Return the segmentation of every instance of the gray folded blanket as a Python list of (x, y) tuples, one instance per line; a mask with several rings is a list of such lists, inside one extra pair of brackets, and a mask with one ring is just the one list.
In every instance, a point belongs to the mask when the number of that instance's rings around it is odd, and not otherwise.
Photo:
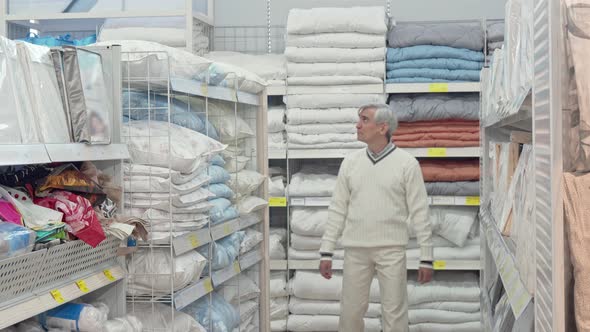
[(475, 93), (455, 93), (451, 94), (391, 94), (389, 102), (390, 107), (395, 113), (399, 121), (411, 122), (422, 121), (447, 120), (453, 119), (474, 120), (479, 120), (479, 95)]
[(479, 185), (479, 181), (461, 181), (457, 182), (429, 182), (425, 183), (428, 195), (435, 195), (458, 196), (479, 196), (480, 191)]
[(502, 41), (504, 40), (505, 26), (504, 22), (489, 22), (486, 29), (487, 31), (487, 41), (490, 42), (497, 42)]
[(483, 50), (484, 46), (484, 31), (479, 23), (475, 22), (473, 23), (401, 23), (392, 27), (388, 34), (388, 46), (395, 48), (406, 47), (420, 45), (429, 45), (446, 46), (458, 48), (464, 48), (477, 51)]

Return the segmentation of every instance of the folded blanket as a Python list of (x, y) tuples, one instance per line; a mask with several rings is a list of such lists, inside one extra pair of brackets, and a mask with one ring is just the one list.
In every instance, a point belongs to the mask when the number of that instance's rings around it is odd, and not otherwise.
[(402, 78), (394, 78), (386, 79), (386, 83), (388, 84), (405, 83), (456, 83), (467, 82), (464, 80), (451, 80), (437, 79), (422, 77), (406, 77)]
[(289, 144), (294, 143), (294, 144), (309, 145), (331, 143), (338, 142), (342, 142), (346, 143), (351, 142), (357, 142), (357, 133), (351, 134), (350, 133), (344, 134), (340, 134), (336, 133), (334, 134), (330, 133), (313, 135), (305, 135), (294, 133), (287, 133), (288, 140)]
[(504, 44), (504, 41), (499, 41), (497, 42), (492, 42), (488, 43), (488, 52), (493, 51), (493, 50), (501, 48)]
[(394, 79), (411, 78), (415, 79), (426, 78), (434, 80), (455, 81), (480, 81), (480, 70), (454, 70), (442, 69), (420, 68), (404, 68), (402, 69), (398, 69), (387, 71), (387, 79)]
[(429, 182), (425, 183), (427, 192), (430, 195), (437, 195), (460, 196), (479, 196), (480, 192), (480, 185), (479, 181), (460, 181), (458, 182)]
[(474, 159), (470, 160), (457, 161), (451, 160), (421, 160), (420, 164), (425, 182), (453, 181), (478, 181), (480, 178), (480, 170), (479, 168), (480, 164), (478, 159)]
[(373, 35), (358, 33), (322, 33), (324, 34), (304, 35), (288, 35), (286, 43), (288, 47), (321, 48), (346, 48), (350, 49), (363, 48), (376, 48), (385, 47), (386, 43), (384, 35)]
[(466, 49), (443, 46), (419, 45), (420, 46), (415, 46), (400, 48), (388, 48), (386, 56), (387, 62), (391, 63), (409, 60), (428, 59), (442, 58), (449, 59), (458, 59), (470, 61), (483, 62), (485, 57), (483, 53)]
[(365, 76), (311, 76), (309, 77), (290, 77), (286, 80), (290, 86), (305, 85), (319, 86), (326, 85), (344, 85), (367, 84), (383, 84), (383, 80), (381, 77)]
[(285, 110), (285, 106), (276, 106), (268, 108), (267, 118), (268, 126), (268, 133), (275, 133), (283, 131), (285, 129), (284, 120)]
[(410, 122), (400, 123), (398, 130), (394, 133), (393, 138), (396, 145), (400, 147), (468, 147), (479, 146), (480, 141), (479, 136), (479, 125), (477, 121), (464, 122), (456, 121), (442, 121), (439, 123), (435, 121), (426, 121), (424, 122)]
[(484, 45), (484, 32), (479, 22), (471, 23), (406, 23), (393, 26), (388, 33), (388, 45), (391, 47), (406, 47), (418, 45), (436, 45), (470, 49), (470, 50), (481, 51)]
[(299, 77), (322, 76), (361, 76), (384, 77), (383, 61), (373, 61), (371, 62), (341, 63), (287, 63), (287, 72), (289, 77)]
[(290, 125), (319, 124), (346, 123), (355, 123), (358, 119), (358, 108), (338, 108), (312, 109), (290, 108), (287, 111), (287, 123)]
[(292, 133), (306, 135), (313, 135), (336, 134), (356, 134), (356, 127), (354, 122), (352, 123), (345, 123), (323, 124), (315, 124), (293, 125), (286, 125), (286, 129), (287, 133)]
[(269, 133), (268, 136), (268, 148), (271, 149), (285, 149), (286, 139), (284, 132), (278, 132), (276, 133)]
[(479, 120), (479, 96), (476, 94), (458, 94), (416, 94), (412, 95), (396, 94), (391, 95), (389, 104), (396, 114), (399, 122), (433, 121), (453, 119), (472, 120)]
[(431, 58), (429, 59), (421, 59), (400, 61), (396, 62), (386, 63), (386, 69), (387, 71), (399, 69), (412, 68), (424, 68), (437, 69), (460, 70), (481, 70), (483, 66), (483, 62), (477, 61), (471, 61), (459, 59), (439, 58)]
[(308, 196), (318, 196), (322, 197), (327, 196), (331, 196), (335, 186), (337, 176), (330, 174), (318, 174), (299, 172), (294, 174), (288, 187), (288, 192), (291, 197)]
[(505, 30), (505, 23), (503, 22), (492, 22), (487, 24), (486, 30), (487, 34), (487, 41), (490, 42), (495, 42), (502, 41), (504, 40)]
[[(475, 273), (463, 272), (448, 272), (435, 274), (433, 280), (427, 284), (419, 284), (416, 280), (417, 277), (415, 273), (409, 273), (407, 289), (408, 293), (408, 305), (412, 306), (425, 303), (448, 301), (453, 302), (479, 302), (480, 291), (478, 275)], [(327, 280), (322, 277), (319, 272), (305, 271), (300, 270), (295, 273), (290, 285), (290, 294), (302, 299), (319, 300), (328, 300), (339, 301), (341, 297), (342, 283), (342, 277), (341, 273), (334, 273), (331, 279)], [(380, 303), (379, 286), (376, 277), (372, 282), (370, 290), (370, 303)]]
[(287, 34), (305, 34), (334, 33), (355, 32), (369, 34), (385, 34), (387, 31), (386, 17), (384, 7), (350, 7), (348, 8), (323, 8), (301, 9), (294, 8), (289, 11), (287, 22)]
[(292, 95), (286, 96), (282, 99), (289, 108), (321, 109), (326, 108), (334, 108), (343, 107), (347, 108), (354, 107), (358, 108), (363, 105), (371, 103), (384, 103), (386, 98), (384, 94), (307, 94), (305, 95)]
[(293, 150), (302, 149), (338, 149), (351, 150), (365, 148), (366, 144), (362, 142), (359, 141), (355, 142), (332, 142), (328, 143), (308, 144), (289, 144), (289, 149), (295, 149)]
[(294, 63), (354, 63), (359, 62), (382, 61), (385, 59), (386, 49), (385, 47), (377, 48), (358, 48), (354, 49), (346, 48), (316, 48), (286, 47), (285, 54), (287, 61)]
[[(288, 331), (297, 332), (329, 331), (338, 331), (339, 316), (325, 315), (294, 315), (292, 314), (288, 316), (287, 325)], [(364, 318), (365, 328), (365, 332), (381, 332), (381, 323), (380, 319), (374, 318)]]
[[(475, 246), (455, 247), (435, 247), (433, 250), (434, 260), (478, 260), (480, 257), (480, 245)], [(320, 258), (319, 250), (301, 250), (290, 247), (288, 251), (288, 258), (294, 260), (316, 260)], [(410, 261), (416, 261), (420, 259), (420, 249), (408, 249), (406, 252), (406, 258)], [(336, 249), (333, 258), (337, 260), (344, 260), (344, 249)]]
[[(427, 316), (429, 320), (425, 322), (464, 322), (478, 321), (471, 315), (480, 315), (480, 306), (478, 302), (431, 302), (408, 307), (408, 313), (410, 317), (410, 323), (422, 322)], [(333, 315), (337, 316), (341, 315), (340, 301), (316, 300), (301, 299), (296, 297), (290, 297), (289, 302), (289, 310), (292, 314), (303, 315)], [(365, 315), (368, 318), (376, 318), (381, 317), (381, 305), (378, 303), (369, 303), (368, 309)]]

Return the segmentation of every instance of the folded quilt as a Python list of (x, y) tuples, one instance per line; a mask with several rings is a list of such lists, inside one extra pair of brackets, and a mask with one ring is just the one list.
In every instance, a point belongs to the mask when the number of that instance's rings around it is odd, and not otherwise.
[(373, 103), (384, 103), (386, 99), (385, 95), (381, 94), (309, 94), (305, 95), (292, 95), (286, 96), (282, 99), (289, 108), (319, 109), (328, 108), (348, 108), (355, 107), (357, 108), (363, 105)]
[(385, 35), (377, 35), (358, 33), (321, 33), (323, 34), (305, 35), (287, 35), (287, 47), (318, 48), (346, 48), (350, 49), (363, 48), (378, 48), (385, 47), (386, 44)]
[(440, 58), (432, 58), (428, 59), (421, 59), (400, 61), (396, 62), (386, 63), (386, 70), (389, 71), (398, 69), (415, 68), (445, 69), (452, 70), (481, 70), (483, 66), (483, 62), (458, 59)]
[(454, 119), (471, 120), (479, 120), (479, 96), (476, 94), (419, 94), (413, 95), (395, 94), (390, 97), (389, 104), (396, 114), (399, 122), (433, 121)]
[(370, 34), (379, 34), (384, 35), (387, 31), (386, 16), (384, 7), (351, 7), (347, 8), (323, 8), (301, 9), (290, 9), (287, 21), (287, 34), (307, 34), (330, 33), (356, 32)]
[(495, 42), (502, 41), (504, 40), (505, 30), (505, 23), (503, 22), (492, 22), (488, 24), (486, 28), (487, 32), (487, 41), (490, 42)]
[(479, 196), (480, 192), (480, 185), (479, 181), (460, 181), (456, 182), (426, 182), (426, 188), (428, 195), (437, 195), (460, 196)]
[(478, 51), (482, 51), (484, 44), (484, 32), (479, 22), (472, 23), (413, 23), (399, 24), (392, 27), (388, 33), (388, 45), (391, 47), (406, 47), (418, 45), (437, 45), (468, 49)]
[(287, 69), (288, 77), (301, 77), (324, 76), (361, 76), (384, 77), (384, 72), (383, 61), (373, 61), (371, 62), (337, 63), (287, 63)]
[(287, 81), (290, 86), (305, 85), (317, 86), (330, 85), (344, 85), (367, 84), (383, 84), (383, 80), (381, 77), (367, 76), (311, 76), (309, 77), (289, 77)]
[[(433, 280), (427, 284), (419, 284), (416, 280), (417, 277), (415, 273), (410, 273), (408, 277), (408, 283), (407, 287), (408, 295), (408, 305), (413, 306), (424, 303), (439, 302), (479, 302), (480, 291), (478, 275), (474, 273), (464, 272), (449, 272), (442, 274), (435, 274)], [(290, 294), (302, 299), (319, 300), (328, 300), (339, 301), (341, 297), (342, 285), (342, 277), (341, 273), (334, 273), (330, 280), (326, 280), (317, 272), (298, 270), (295, 274), (290, 285)], [(372, 282), (370, 289), (370, 303), (380, 303), (379, 286), (376, 277)]]
[(498, 49), (502, 47), (504, 43), (504, 41), (500, 41), (496, 42), (492, 42), (488, 43), (488, 52), (492, 51), (496, 49)]
[(437, 79), (422, 77), (405, 77), (401, 78), (394, 78), (386, 79), (386, 83), (388, 84), (403, 83), (454, 83), (467, 82), (464, 80), (453, 80)]
[(483, 52), (479, 52), (466, 49), (443, 46), (420, 45), (418, 46), (414, 46), (399, 48), (388, 48), (386, 56), (387, 63), (392, 63), (410, 60), (443, 58), (446, 59), (457, 59), (471, 61), (481, 62), (485, 61)]
[[(479, 315), (480, 307), (480, 302), (431, 302), (410, 306), (408, 309), (409, 314), (412, 315), (415, 321), (419, 320), (426, 315), (430, 317), (438, 317), (441, 315), (448, 314), (449, 318), (456, 314), (475, 314)], [(303, 315), (341, 315), (340, 301), (314, 300), (301, 299), (296, 297), (290, 297), (289, 302), (289, 310), (292, 314)], [(381, 305), (378, 303), (370, 303), (365, 317), (372, 318), (381, 317)], [(454, 320), (464, 319), (465, 316), (457, 317), (455, 315)]]
[[(434, 260), (478, 260), (480, 257), (480, 245), (475, 246), (468, 246), (460, 248), (458, 247), (435, 247), (433, 253)], [(290, 247), (288, 251), (288, 258), (294, 260), (316, 260), (320, 258), (319, 250), (301, 250)], [(420, 257), (420, 249), (410, 249), (406, 250), (406, 258), (411, 261), (417, 261)], [(344, 260), (344, 249), (338, 249), (334, 251), (333, 258), (337, 260)]]
[(434, 323), (430, 323), (410, 324), (409, 329), (410, 332), (477, 332), (481, 331), (481, 323), (478, 318), (477, 320), (470, 322), (462, 323), (444, 324)]
[(286, 140), (284, 132), (278, 132), (276, 133), (269, 133), (268, 136), (268, 148), (271, 149), (284, 149), (286, 145)]
[(414, 78), (426, 78), (434, 80), (457, 81), (480, 81), (480, 70), (454, 70), (442, 69), (420, 68), (404, 68), (402, 69), (397, 69), (386, 71), (387, 79)]
[(331, 196), (336, 184), (336, 174), (315, 173), (299, 172), (294, 174), (288, 187), (288, 191), (289, 195), (294, 197), (303, 196), (321, 196), (319, 197)]
[(347, 48), (313, 48), (291, 47), (286, 47), (285, 54), (287, 61), (294, 63), (352, 63), (359, 62), (382, 61), (385, 59), (386, 49), (385, 47), (375, 48), (357, 48), (353, 49)]
[(436, 133), (479, 133), (479, 121), (467, 120), (441, 120), (439, 121), (427, 121), (405, 122), (400, 122), (395, 134), (400, 135), (404, 135), (427, 132)]
[(474, 159), (472, 160), (455, 161), (451, 160), (424, 160), (419, 163), (421, 167), (424, 179), (427, 182), (454, 181), (479, 181), (480, 177), (480, 172), (479, 168), (480, 164), (478, 159)]
[(294, 133), (287, 133), (288, 140), (289, 144), (293, 143), (296, 144), (309, 145), (329, 143), (338, 142), (342, 142), (346, 143), (351, 142), (357, 142), (357, 133), (351, 134), (334, 134), (330, 133), (313, 135), (305, 135)]
[(328, 217), (328, 209), (324, 207), (293, 207), (290, 222), (292, 232), (304, 237), (317, 237), (321, 238), (323, 236), (325, 229), (324, 227)]
[[(293, 332), (303, 332), (326, 331), (338, 331), (339, 316), (325, 315), (296, 315), (290, 314), (287, 320), (287, 330)], [(381, 332), (381, 323), (380, 319), (374, 318), (364, 318), (365, 332)]]
[(275, 133), (283, 131), (285, 128), (284, 120), (285, 110), (285, 106), (274, 106), (268, 108), (267, 118), (268, 126), (268, 133)]
[(416, 148), (439, 147), (456, 147), (454, 148), (463, 147), (477, 147), (480, 143), (478, 134), (472, 134), (467, 137), (467, 135), (461, 134), (433, 134), (431, 135), (426, 133), (422, 135), (416, 134), (394, 138), (395, 143), (398, 147), (405, 148)]
[(311, 109), (291, 108), (287, 110), (287, 123), (290, 125), (319, 124), (348, 123), (355, 123), (358, 119), (358, 108), (338, 108), (316, 109)]
[(401, 123), (400, 126), (393, 135), (393, 139), (396, 145), (400, 147), (466, 147), (479, 146), (479, 126), (477, 121), (465, 122), (442, 121), (439, 125), (436, 121), (430, 122), (413, 122)]
[(344, 123), (322, 124), (315, 124), (293, 125), (287, 125), (285, 126), (287, 133), (293, 133), (305, 135), (312, 135), (335, 134), (356, 134), (356, 127), (354, 122), (350, 123)]
[(358, 142), (332, 142), (328, 143), (310, 144), (289, 144), (289, 149), (349, 149), (351, 150), (365, 148), (366, 144), (362, 142), (356, 141)]

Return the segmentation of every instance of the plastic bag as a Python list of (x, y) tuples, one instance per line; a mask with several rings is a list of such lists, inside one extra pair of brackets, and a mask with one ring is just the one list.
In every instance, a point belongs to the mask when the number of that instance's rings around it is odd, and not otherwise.
[(0, 259), (1, 259), (22, 254), (32, 251), (35, 241), (36, 236), (35, 232), (27, 228), (10, 223), (0, 221)]
[(240, 324), (240, 316), (237, 310), (227, 302), (225, 300), (222, 296), (215, 292), (211, 296), (212, 300), (210, 305), (208, 297), (204, 297), (188, 306), (182, 310), (184, 312), (195, 318), (198, 322), (212, 332), (230, 332)]
[(67, 303), (40, 315), (39, 319), (42, 325), (47, 328), (57, 328), (68, 331), (102, 332), (102, 327), (107, 320), (107, 316), (104, 311), (91, 305), (85, 304)]

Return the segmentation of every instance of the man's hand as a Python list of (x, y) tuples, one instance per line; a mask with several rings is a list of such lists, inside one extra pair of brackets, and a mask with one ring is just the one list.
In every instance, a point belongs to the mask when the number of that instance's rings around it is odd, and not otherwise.
[(320, 263), (320, 267), (319, 265), (321, 275), (326, 279), (331, 279), (332, 275), (332, 261), (330, 260), (321, 260)]
[(430, 268), (420, 267), (418, 273), (418, 282), (422, 284), (430, 282), (432, 278), (433, 274), (433, 269)]

